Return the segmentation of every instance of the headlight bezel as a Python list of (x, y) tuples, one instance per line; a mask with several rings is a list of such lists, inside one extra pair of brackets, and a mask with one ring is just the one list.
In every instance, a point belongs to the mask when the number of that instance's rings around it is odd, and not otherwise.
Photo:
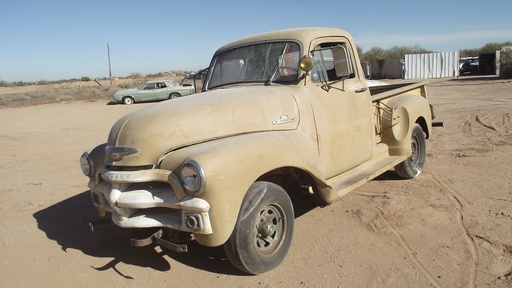
[(181, 167), (180, 174), (180, 179), (183, 186), (186, 192), (190, 196), (196, 196), (200, 195), (205, 192), (206, 184), (206, 179), (204, 171), (198, 163), (195, 160), (189, 159), (183, 163)]
[(94, 171), (94, 163), (88, 152), (85, 152), (81, 155), (80, 160), (80, 165), (82, 172), (85, 176), (89, 177), (91, 176), (93, 171)]

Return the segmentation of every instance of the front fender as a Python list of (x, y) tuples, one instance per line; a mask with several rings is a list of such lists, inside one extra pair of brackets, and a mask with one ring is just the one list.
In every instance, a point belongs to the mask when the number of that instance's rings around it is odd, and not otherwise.
[(106, 142), (84, 152), (84, 154), (88, 155), (88, 157), (91, 161), (92, 167), (90, 175), (89, 174), (90, 181), (96, 181), (96, 178), (100, 167), (103, 163), (105, 158), (105, 152)]
[(295, 129), (294, 131), (279, 131), (252, 133), (221, 139), (184, 148), (170, 153), (163, 160), (160, 166), (164, 169), (179, 169), (175, 162), (177, 158), (183, 161), (190, 159), (196, 161), (205, 172), (206, 184), (205, 192), (199, 197), (207, 201), (211, 205), (210, 214), (213, 234), (207, 235), (195, 235), (197, 241), (201, 244), (207, 246), (219, 246), (226, 242), (230, 236), (235, 225), (243, 199), (251, 184), (259, 177), (265, 173), (281, 167), (296, 167), (309, 173), (315, 177), (324, 179), (319, 166), (318, 150), (314, 141)]

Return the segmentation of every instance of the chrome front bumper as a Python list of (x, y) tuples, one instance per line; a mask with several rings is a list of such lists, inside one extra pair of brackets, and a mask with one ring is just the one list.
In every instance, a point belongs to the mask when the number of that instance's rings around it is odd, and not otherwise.
[(88, 185), (91, 191), (94, 204), (98, 208), (100, 215), (105, 215), (105, 212), (111, 212), (113, 222), (117, 225), (124, 228), (136, 228), (165, 227), (180, 231), (201, 234), (212, 234), (212, 230), (209, 215), (210, 204), (204, 200), (186, 195), (177, 176), (169, 170), (156, 169), (133, 171), (114, 171), (102, 169), (101, 174), (96, 175), (96, 180), (90, 181)]

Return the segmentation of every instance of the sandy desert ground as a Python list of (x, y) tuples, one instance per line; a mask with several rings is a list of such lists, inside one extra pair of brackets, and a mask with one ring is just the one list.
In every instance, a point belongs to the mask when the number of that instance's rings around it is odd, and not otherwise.
[(419, 178), (402, 181), (389, 172), (355, 190), (330, 206), (316, 208), (297, 218), (292, 246), (285, 261), (276, 269), (258, 276), (247, 276), (235, 269), (226, 259), (222, 250), (191, 245), (188, 253), (180, 254), (154, 247), (135, 248), (130, 246), (129, 233), (112, 225), (102, 226), (91, 232), (79, 216), (96, 217), (87, 188), (87, 180), (80, 171), (78, 160), (83, 151), (105, 141), (111, 125), (125, 113), (151, 104), (109, 105), (105, 102), (71, 102), (29, 107), (0, 109), (0, 218), (0, 287), (368, 287), (511, 287), (512, 283), (512, 81), (493, 77), (433, 80), (427, 88), (438, 120), (444, 120), (445, 128), (435, 128), (433, 136), (429, 142), (426, 168)]

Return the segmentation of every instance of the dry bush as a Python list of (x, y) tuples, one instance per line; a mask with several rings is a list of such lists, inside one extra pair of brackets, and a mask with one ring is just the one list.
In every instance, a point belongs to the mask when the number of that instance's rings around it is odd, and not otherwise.
[[(126, 89), (134, 88), (144, 83), (149, 80), (154, 80), (173, 79), (179, 81), (183, 80), (184, 74), (176, 73), (166, 73), (162, 76), (158, 75), (149, 75), (153, 77), (135, 78), (114, 79), (111, 86), (110, 81), (105, 79), (92, 81), (70, 81), (62, 83), (53, 83), (42, 85), (31, 86), (30, 92), (25, 90), (26, 86), (14, 87), (6, 93), (0, 93), (0, 108), (29, 106), (54, 103), (73, 101), (103, 101), (106, 103), (112, 102), (112, 96), (114, 92)], [(187, 79), (186, 83), (190, 84), (192, 80)]]
[(103, 87), (105, 86), (93, 86), (89, 87), (62, 87), (51, 89), (39, 90), (22, 93), (0, 95), (0, 107), (20, 107), (54, 103), (72, 101), (104, 101), (107, 103), (112, 100), (112, 94), (121, 89), (116, 86)]

